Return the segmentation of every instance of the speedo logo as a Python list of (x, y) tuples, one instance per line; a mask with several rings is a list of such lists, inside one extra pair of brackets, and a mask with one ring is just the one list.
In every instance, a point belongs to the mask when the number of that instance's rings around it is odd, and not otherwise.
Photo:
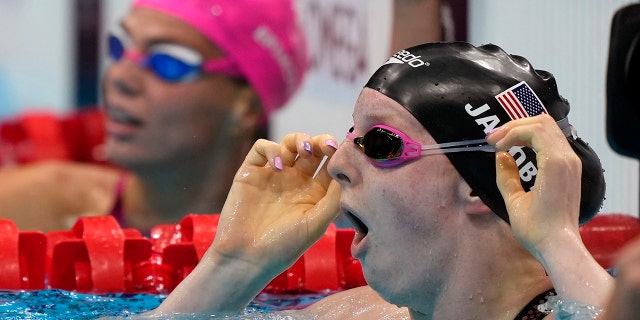
[(429, 63), (421, 60), (421, 56), (416, 56), (412, 54), (406, 50), (401, 50), (396, 53), (385, 62), (385, 64), (403, 64), (405, 63), (415, 68), (423, 66), (429, 66)]

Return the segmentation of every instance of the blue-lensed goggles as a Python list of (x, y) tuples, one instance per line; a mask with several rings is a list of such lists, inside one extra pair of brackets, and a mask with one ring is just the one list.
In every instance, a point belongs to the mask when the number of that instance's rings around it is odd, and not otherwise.
[(149, 47), (145, 53), (126, 48), (125, 43), (126, 36), (120, 35), (116, 32), (112, 32), (108, 37), (108, 53), (110, 58), (114, 61), (119, 61), (124, 57), (150, 70), (161, 79), (170, 82), (184, 82), (192, 80), (202, 73), (217, 73), (236, 78), (241, 78), (242, 74), (236, 64), (230, 58), (221, 58), (204, 61), (201, 55), (196, 51), (188, 47), (176, 44), (166, 43), (156, 44)]

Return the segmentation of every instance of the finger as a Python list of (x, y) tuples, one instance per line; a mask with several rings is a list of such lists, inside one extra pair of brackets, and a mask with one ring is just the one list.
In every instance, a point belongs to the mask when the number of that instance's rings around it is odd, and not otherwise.
[[(273, 159), (275, 155), (279, 154), (280, 146), (275, 142), (264, 139), (260, 139), (256, 141), (247, 155), (243, 163), (243, 166), (263, 166), (267, 163), (269, 159)], [(271, 164), (273, 166), (273, 160)]]
[(337, 216), (339, 212), (339, 202), (341, 190), (340, 186), (336, 181), (332, 181), (329, 185), (327, 192), (323, 198), (319, 200), (307, 217), (310, 232), (309, 235), (314, 240), (318, 239), (322, 236), (329, 225)]
[(269, 140), (263, 139), (257, 140), (245, 158), (243, 165), (256, 166), (262, 167), (266, 165), (275, 169), (273, 170), (281, 170), (285, 166), (291, 166), (295, 160), (297, 154), (295, 144), (296, 139), (300, 135), (309, 137), (308, 135), (297, 133), (293, 133), (285, 136), (280, 144)]
[(289, 167), (293, 166), (302, 153), (306, 153), (305, 148), (305, 142), (311, 141), (311, 137), (307, 134), (303, 133), (292, 133), (294, 134), (289, 134), (284, 137), (281, 142), (281, 153), (282, 161), (284, 166)]
[(551, 166), (551, 168), (562, 170), (566, 168), (580, 168), (580, 160), (574, 152), (565, 136), (551, 117), (547, 116), (539, 116), (510, 122), (494, 136), (493, 133), (488, 139), (500, 150), (508, 150), (514, 146), (526, 146), (532, 148), (537, 154), (537, 159), (538, 169), (543, 171), (548, 167), (547, 163), (551, 162), (556, 163), (564, 163), (564, 165)]
[(330, 135), (326, 134), (318, 137), (319, 141), (320, 151), (326, 158), (322, 164), (322, 168), (318, 171), (316, 176), (316, 180), (324, 186), (327, 187), (332, 180), (333, 180), (327, 169), (328, 160), (329, 161), (337, 149), (337, 139)]
[(559, 129), (556, 122), (550, 115), (546, 114), (542, 114), (536, 116), (512, 120), (501, 126), (495, 129), (487, 136), (487, 141), (491, 143), (503, 138), (510, 130), (516, 127), (521, 126), (532, 124), (542, 124), (551, 126), (552, 124)]
[(543, 118), (539, 119), (544, 121), (535, 122), (531, 121), (521, 122), (517, 126), (508, 128), (503, 133), (503, 138), (496, 142), (496, 147), (500, 150), (507, 150), (514, 146), (527, 146), (532, 148), (536, 153), (536, 165), (538, 173), (538, 177), (545, 177), (536, 179), (536, 186), (539, 186), (544, 181), (549, 184), (560, 186), (572, 183), (579, 183), (581, 172), (581, 163), (580, 159), (573, 150), (566, 138), (554, 123), (541, 123), (547, 121)]
[(298, 170), (302, 171), (306, 176), (314, 176), (323, 160), (325, 156), (324, 152), (327, 151), (322, 146), (325, 142), (320, 135), (312, 138), (308, 136), (299, 136), (296, 143), (299, 156), (295, 161), (294, 167)]
[(566, 138), (555, 121), (551, 116), (545, 114), (527, 118), (510, 121), (498, 130), (487, 137), (487, 141), (493, 144), (500, 150), (507, 150), (514, 146), (526, 146), (531, 148), (538, 152), (547, 150), (552, 146), (554, 150), (561, 149), (571, 149)]
[(511, 155), (506, 152), (498, 152), (496, 155), (496, 182), (499, 190), (504, 200), (507, 207), (508, 208), (515, 198), (519, 195), (525, 192), (520, 182), (519, 171), (514, 159)]

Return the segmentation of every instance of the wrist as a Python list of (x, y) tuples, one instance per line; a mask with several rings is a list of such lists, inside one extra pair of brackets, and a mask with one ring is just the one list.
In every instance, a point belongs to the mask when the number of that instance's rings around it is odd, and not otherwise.
[(558, 295), (569, 301), (574, 301), (601, 307), (607, 304), (607, 299), (612, 291), (614, 280), (595, 260), (581, 240), (579, 232), (566, 229), (557, 233), (545, 245), (538, 247), (534, 255), (543, 266), (553, 283)]
[(157, 308), (157, 312), (166, 313), (204, 313), (223, 316), (221, 315), (237, 314), (243, 312), (246, 307), (260, 292), (272, 278), (271, 273), (261, 266), (246, 260), (215, 254), (209, 250), (195, 268), (173, 291), (161, 305)]
[(530, 250), (537, 260), (547, 267), (547, 261), (552, 262), (557, 262), (557, 259), (563, 259), (567, 254), (579, 256), (589, 252), (588, 251), (583, 243), (577, 228), (563, 228), (559, 230), (549, 231), (548, 234)]

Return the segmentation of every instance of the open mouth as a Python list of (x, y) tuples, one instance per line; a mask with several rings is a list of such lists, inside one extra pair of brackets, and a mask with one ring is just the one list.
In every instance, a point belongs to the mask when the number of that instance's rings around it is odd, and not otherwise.
[(129, 125), (136, 126), (142, 125), (142, 121), (129, 113), (119, 108), (112, 107), (107, 108), (107, 113), (110, 119), (116, 123)]
[(347, 219), (353, 224), (355, 230), (363, 236), (366, 236), (368, 232), (368, 227), (357, 217), (349, 211), (344, 211), (344, 214)]

